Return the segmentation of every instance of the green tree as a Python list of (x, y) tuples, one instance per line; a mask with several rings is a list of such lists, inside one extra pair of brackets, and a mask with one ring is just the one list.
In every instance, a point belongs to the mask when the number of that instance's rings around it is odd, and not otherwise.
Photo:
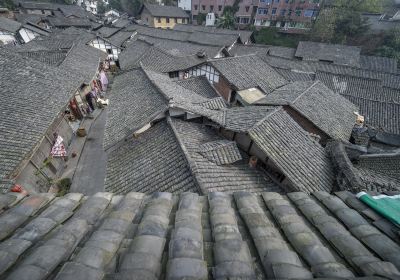
[(335, 41), (341, 43), (345, 43), (348, 38), (353, 38), (360, 37), (366, 34), (369, 28), (369, 26), (366, 18), (362, 18), (360, 12), (358, 12), (347, 10), (342, 10), (336, 14), (335, 27)]
[(199, 13), (197, 16), (197, 24), (200, 25), (201, 25), (205, 22), (206, 18), (207, 15), (203, 13)]
[(13, 10), (14, 8), (14, 4), (12, 0), (0, 0), (0, 7), (4, 7), (10, 9), (8, 10)]
[(235, 18), (233, 13), (231, 12), (225, 12), (227, 13), (223, 13), (223, 14), (218, 20), (218, 27), (223, 28), (229, 29), (233, 29), (235, 26)]
[(336, 13), (334, 9), (325, 9), (320, 12), (320, 13), (316, 21), (315, 22), (312, 30), (310, 36), (312, 40), (323, 42), (331, 42), (333, 39), (335, 35), (336, 19)]
[(395, 28), (397, 29), (390, 30), (385, 36), (384, 41), (382, 46), (376, 49), (375, 53), (382, 56), (393, 58), (397, 59), (398, 63), (400, 63), (400, 28)]
[(106, 6), (103, 1), (101, 1), (101, 0), (97, 2), (97, 12), (100, 14), (104, 14), (106, 10)]
[(359, 12), (363, 12), (378, 13), (382, 12), (384, 6), (386, 2), (386, 0), (335, 0), (333, 5), (340, 9), (347, 9), (348, 11)]
[(335, 0), (332, 9), (331, 7), (323, 9), (314, 24), (310, 35), (311, 39), (324, 42), (335, 43), (346, 43), (350, 39), (353, 41), (364, 36), (369, 28), (367, 20), (361, 16), (362, 12), (369, 11), (378, 10), (381, 0)]

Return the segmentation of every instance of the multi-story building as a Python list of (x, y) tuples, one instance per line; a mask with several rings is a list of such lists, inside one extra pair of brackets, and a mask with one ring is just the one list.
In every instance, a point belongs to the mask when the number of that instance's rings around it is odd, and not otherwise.
[[(236, 21), (239, 25), (246, 25), (253, 24), (256, 26), (265, 26), (278, 27), (285, 31), (291, 32), (309, 28), (312, 21), (317, 16), (320, 6), (320, 0), (239, 0), (239, 8), (235, 15)], [(233, 6), (235, 0), (192, 0), (192, 17), (195, 24), (200, 14), (215, 13), (217, 18), (222, 15), (225, 6)]]
[(259, 2), (256, 14), (254, 18), (254, 25), (259, 26), (266, 26), (279, 27), (290, 32), (290, 29), (305, 29), (309, 28), (313, 19), (315, 19), (318, 13), (320, 5), (320, 0), (259, 0)]
[(225, 6), (231, 6), (234, 4), (234, 0), (192, 0), (192, 18), (195, 23), (196, 23), (199, 15), (201, 14), (214, 13), (217, 18), (222, 15)]

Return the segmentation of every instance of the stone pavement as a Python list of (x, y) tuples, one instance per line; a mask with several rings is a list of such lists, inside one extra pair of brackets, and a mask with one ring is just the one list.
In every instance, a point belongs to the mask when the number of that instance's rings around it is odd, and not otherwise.
[(92, 195), (98, 192), (104, 191), (104, 182), (107, 158), (103, 148), (103, 139), (106, 119), (107, 109), (103, 109), (100, 113), (94, 120), (86, 137), (86, 141), (81, 152), (76, 168), (72, 177), (72, 184), (69, 192), (79, 192), (85, 195)]

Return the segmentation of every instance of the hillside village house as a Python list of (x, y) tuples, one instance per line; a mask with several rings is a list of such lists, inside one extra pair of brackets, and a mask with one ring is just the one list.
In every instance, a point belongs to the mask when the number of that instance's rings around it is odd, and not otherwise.
[(165, 6), (150, 4), (145, 3), (141, 8), (140, 13), (140, 18), (144, 24), (148, 25), (152, 27), (161, 28), (173, 28), (177, 24), (189, 24), (189, 15), (179, 7), (171, 6)]

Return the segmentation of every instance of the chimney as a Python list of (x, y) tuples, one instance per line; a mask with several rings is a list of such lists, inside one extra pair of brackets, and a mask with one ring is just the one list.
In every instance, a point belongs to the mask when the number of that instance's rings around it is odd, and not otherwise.
[(255, 168), (257, 166), (258, 158), (255, 156), (251, 156), (249, 160), (249, 167), (251, 168)]
[(365, 119), (364, 120), (364, 116), (361, 115), (357, 112), (355, 112), (356, 118), (356, 125), (359, 127), (363, 127)]
[(197, 55), (198, 58), (205, 58), (206, 54), (204, 50), (199, 50), (196, 55)]

